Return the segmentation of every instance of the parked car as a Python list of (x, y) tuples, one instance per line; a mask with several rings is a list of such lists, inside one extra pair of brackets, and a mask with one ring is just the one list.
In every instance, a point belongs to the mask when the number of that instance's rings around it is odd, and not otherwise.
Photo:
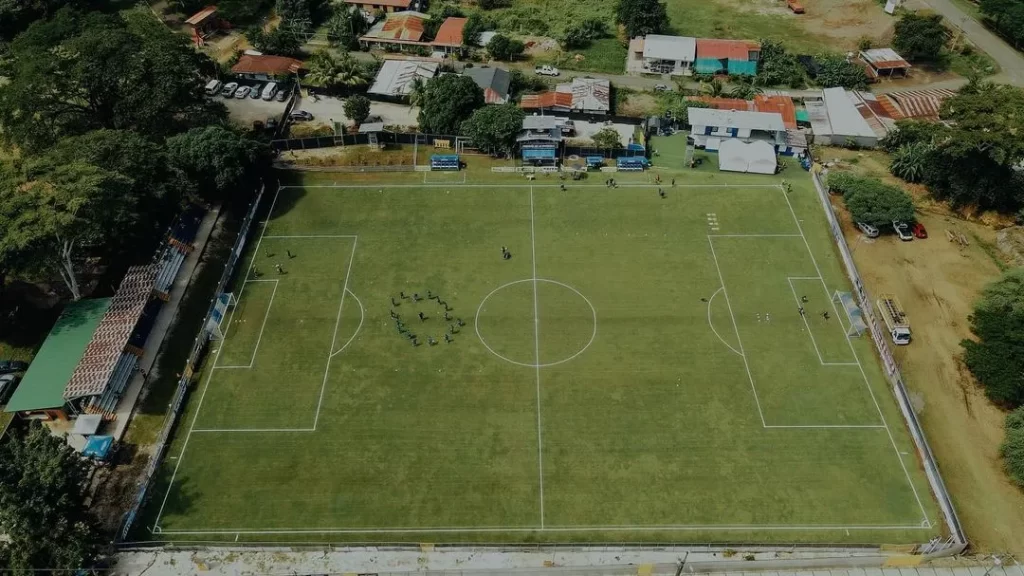
[(556, 68), (549, 65), (544, 65), (535, 68), (535, 74), (545, 76), (560, 76), (560, 71)]
[(926, 228), (919, 222), (915, 222), (911, 228), (913, 235), (919, 239), (927, 239), (928, 235)]
[(880, 233), (878, 228), (867, 223), (861, 222), (856, 222), (857, 229), (860, 229), (863, 234), (869, 238), (877, 238)]
[(239, 86), (235, 92), (234, 96), (239, 99), (243, 99), (248, 96), (251, 90), (249, 86)]
[(663, 84), (658, 84), (654, 86), (654, 90), (657, 91), (669, 91), (670, 89), (667, 85)]
[(289, 90), (281, 89), (277, 93), (276, 98), (275, 98), (277, 102), (282, 102), (286, 101), (289, 96), (290, 92)]
[(221, 91), (221, 95), (226, 98), (231, 98), (234, 94), (238, 87), (238, 84), (235, 82), (230, 82), (223, 86)]
[(263, 88), (260, 94), (263, 100), (268, 101), (272, 101), (277, 92), (277, 82), (268, 82)]
[(209, 96), (213, 96), (220, 92), (223, 85), (219, 80), (210, 80), (205, 87), (205, 93)]
[(306, 111), (298, 110), (292, 111), (289, 115), (289, 119), (294, 122), (307, 121), (311, 121), (315, 118), (312, 114)]
[(28, 367), (28, 364), (22, 361), (10, 360), (0, 360), (0, 374), (8, 374), (27, 371)]
[(259, 99), (261, 95), (261, 90), (262, 88), (260, 84), (256, 84), (255, 86), (251, 87), (250, 95), (249, 97), (253, 99)]
[(912, 241), (914, 237), (911, 233), (909, 225), (903, 222), (894, 220), (892, 223), (894, 230), (902, 242), (903, 241)]
[(1, 376), (0, 377), (0, 404), (6, 404), (16, 387), (19, 377), (13, 374), (6, 374)]
[(266, 119), (265, 125), (266, 129), (271, 130), (271, 131), (276, 130), (278, 125), (278, 121), (276, 117), (271, 116)]

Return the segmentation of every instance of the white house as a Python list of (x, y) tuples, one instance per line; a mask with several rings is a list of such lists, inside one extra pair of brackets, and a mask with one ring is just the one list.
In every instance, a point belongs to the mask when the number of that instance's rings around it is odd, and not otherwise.
[(683, 37), (652, 34), (641, 38), (634, 38), (630, 43), (627, 66), (629, 72), (678, 75), (691, 75), (696, 56), (696, 39), (691, 37)]
[(691, 107), (687, 110), (688, 122), (692, 127), (691, 134), (696, 146), (711, 151), (718, 151), (722, 142), (731, 139), (736, 139), (745, 142), (763, 141), (769, 143), (778, 152), (787, 152), (787, 134), (782, 115), (777, 113), (708, 109)]

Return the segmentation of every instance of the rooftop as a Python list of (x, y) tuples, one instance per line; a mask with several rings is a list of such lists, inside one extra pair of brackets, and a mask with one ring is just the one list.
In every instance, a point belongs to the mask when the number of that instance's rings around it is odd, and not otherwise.
[(827, 112), (828, 121), (831, 126), (832, 134), (842, 136), (853, 137), (857, 136), (868, 137), (876, 137), (876, 133), (866, 121), (845, 89), (838, 87), (834, 88), (828, 88), (823, 91), (825, 108)]
[(860, 57), (874, 68), (879, 70), (898, 69), (911, 67), (910, 64), (891, 48), (877, 48), (859, 51)]
[[(695, 59), (697, 42), (695, 38), (689, 37), (672, 36), (652, 34), (646, 36), (643, 41), (643, 57), (666, 60), (685, 61), (691, 62)], [(744, 52), (743, 60), (748, 56)]]
[(416, 77), (426, 81), (434, 77), (437, 73), (439, 66), (436, 62), (429, 62), (405, 60), (385, 60), (382, 65), (369, 92), (375, 94), (394, 96), (405, 96), (411, 92), (412, 82)]
[(749, 51), (760, 51), (760, 44), (756, 42), (741, 40), (709, 39), (699, 38), (695, 40), (696, 48), (696, 57), (703, 59), (723, 59), (747, 61), (749, 57)]
[(559, 107), (569, 109), (572, 105), (572, 93), (549, 91), (538, 94), (530, 95), (524, 95), (520, 100), (520, 107), (526, 109), (538, 109)]
[(443, 46), (460, 47), (463, 43), (463, 29), (468, 19), (459, 17), (448, 17), (438, 29), (434, 39), (430, 44)]
[(375, 6), (398, 7), (407, 9), (411, 4), (411, 0), (344, 0), (345, 3), (356, 5), (370, 5)]
[(20, 384), (6, 407), (6, 412), (14, 412), (58, 408), (64, 405), (63, 392), (97, 328), (111, 304), (112, 298), (82, 300), (68, 304), (39, 350)]
[(282, 56), (262, 55), (243, 54), (235, 65), (231, 68), (231, 72), (235, 74), (257, 74), (282, 75), (298, 73), (302, 66), (302, 62), (296, 59)]
[[(499, 99), (503, 100), (508, 98), (511, 80), (511, 74), (506, 70), (499, 68), (484, 66), (467, 68), (463, 71), (463, 75), (470, 77), (485, 91), (485, 100), (489, 103), (494, 103)], [(492, 90), (494, 95), (486, 93), (488, 89)]]
[(699, 126), (712, 126), (781, 132), (786, 130), (781, 114), (772, 112), (753, 112), (738, 110), (724, 110), (697, 108), (687, 108), (688, 124)]
[(217, 6), (207, 6), (202, 9), (184, 21), (186, 24), (196, 26), (202, 23), (214, 15), (217, 11)]
[(893, 119), (898, 120), (908, 118), (927, 119), (938, 120), (942, 103), (947, 99), (955, 95), (955, 91), (947, 89), (923, 89), (892, 92), (879, 96), (879, 101)]
[[(575, 110), (586, 111), (599, 111), (606, 112), (611, 110), (610, 93), (610, 83), (608, 79), (586, 78), (576, 77), (569, 87), (572, 97), (571, 107)], [(565, 92), (560, 87), (558, 92)]]
[(424, 31), (424, 22), (429, 16), (419, 12), (407, 11), (396, 13), (389, 13), (385, 20), (374, 25), (363, 37), (376, 40), (393, 40), (411, 42), (420, 42)]

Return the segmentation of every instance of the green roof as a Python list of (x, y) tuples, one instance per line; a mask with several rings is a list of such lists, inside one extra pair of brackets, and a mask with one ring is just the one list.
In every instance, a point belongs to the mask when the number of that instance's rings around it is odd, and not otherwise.
[(77, 301), (68, 304), (36, 355), (24, 377), (5, 408), (5, 412), (14, 412), (58, 408), (64, 405), (63, 392), (111, 302), (110, 298)]

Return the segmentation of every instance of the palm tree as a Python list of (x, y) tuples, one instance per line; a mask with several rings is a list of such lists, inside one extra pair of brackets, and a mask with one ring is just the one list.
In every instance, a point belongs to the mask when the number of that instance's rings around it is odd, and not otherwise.
[(310, 59), (308, 65), (309, 71), (306, 78), (311, 83), (331, 88), (358, 88), (370, 84), (364, 67), (347, 53), (343, 53), (339, 58), (324, 49), (315, 53)]
[(749, 100), (762, 93), (763, 91), (761, 87), (756, 85), (756, 81), (752, 81), (749, 83), (738, 83), (733, 86), (727, 95), (732, 98), (737, 98), (745, 100)]
[(927, 165), (927, 158), (934, 146), (928, 142), (917, 142), (901, 146), (893, 153), (893, 157), (890, 167), (890, 173), (908, 182), (915, 183), (922, 181)]
[(410, 91), (408, 95), (409, 103), (411, 107), (421, 107), (425, 99), (426, 91), (426, 81), (421, 77), (417, 75), (410, 84)]
[(707, 95), (711, 97), (721, 97), (724, 93), (724, 84), (720, 78), (714, 78), (709, 82), (703, 83), (701, 89)]

